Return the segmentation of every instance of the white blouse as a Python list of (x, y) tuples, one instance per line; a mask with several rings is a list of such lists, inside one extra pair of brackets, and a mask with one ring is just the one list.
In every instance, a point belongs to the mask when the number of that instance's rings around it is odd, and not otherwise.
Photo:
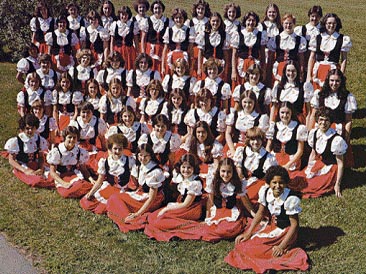
[[(292, 139), (293, 133), (294, 130), (299, 123), (296, 121), (292, 121), (291, 119), (290, 124), (286, 125), (281, 121), (277, 122), (276, 125), (278, 130), (276, 135), (276, 139), (280, 141), (282, 143), (286, 143)], [(306, 126), (301, 124), (298, 127), (296, 136), (296, 140), (305, 142), (306, 141), (308, 136), (308, 132)], [(276, 124), (272, 124), (266, 135), (267, 139), (269, 139), (273, 140), (274, 132), (274, 125)]]
[(122, 133), (127, 139), (130, 142), (134, 142), (136, 139), (136, 133), (140, 126), (141, 126), (141, 134), (148, 134), (151, 132), (150, 131), (146, 124), (135, 121), (132, 126), (133, 127), (128, 127), (123, 124), (119, 124), (118, 126), (114, 126), (110, 127), (108, 131), (105, 136), (107, 138), (109, 138), (111, 135), (119, 133), (118, 132), (118, 127)]
[[(309, 40), (317, 36), (320, 32), (319, 33), (320, 28), (320, 24), (319, 24), (316, 26), (315, 26), (310, 23), (308, 23), (305, 25), (306, 31), (305, 37), (307, 41), (311, 41)], [(302, 29), (303, 26), (296, 26), (294, 30), (295, 33), (299, 36), (303, 36)]]
[(39, 22), (39, 26), (40, 28), (43, 32), (47, 32), (50, 28), (50, 25), (53, 18), (51, 17), (46, 18), (48, 19), (44, 19), (41, 17), (33, 17), (30, 22), (30, 27), (32, 32), (36, 32), (37, 31), (37, 27), (36, 20), (40, 21)]
[(95, 131), (94, 127), (98, 119), (98, 135), (102, 136), (106, 133), (107, 129), (106, 123), (105, 123), (103, 119), (98, 118), (97, 117), (93, 115), (89, 123), (84, 123), (82, 119), (82, 117), (78, 116), (77, 121), (73, 120), (71, 120), (69, 125), (78, 128), (80, 132), (80, 139), (85, 140), (91, 139), (95, 137)]
[(85, 41), (86, 39), (86, 33), (87, 31), (89, 35), (89, 39), (91, 43), (94, 43), (98, 37), (98, 34), (102, 41), (108, 41), (109, 39), (109, 31), (101, 26), (99, 26), (96, 28), (92, 25), (87, 26), (89, 27), (82, 27), (80, 33), (80, 39), (81, 41)]
[(78, 105), (82, 103), (83, 101), (83, 96), (81, 92), (79, 91), (74, 91), (73, 94), (70, 90), (66, 92), (61, 91), (61, 92), (56, 91), (58, 90), (54, 90), (52, 93), (53, 98), (52, 99), (52, 105), (60, 104), (62, 105), (66, 105), (71, 103), (75, 105)]
[[(279, 84), (279, 82), (276, 82), (272, 90), (272, 102), (278, 103), (279, 101), (282, 102), (288, 102), (292, 103), (292, 104), (296, 102), (300, 94), (300, 92), (299, 87), (296, 87), (295, 84), (291, 83), (286, 83), (281, 91), (279, 100), (278, 102), (277, 95)], [(311, 98), (311, 94), (307, 92), (304, 92), (304, 102), (310, 102)]]
[[(66, 32), (60, 32), (57, 28), (54, 32), (56, 36), (56, 41), (57, 45), (62, 46), (70, 45), (69, 44), (68, 38), (69, 30), (66, 30)], [(47, 32), (49, 33), (46, 33), (45, 38), (46, 43), (51, 46), (54, 45), (53, 36), (51, 32)], [(78, 44), (79, 42), (79, 40), (75, 33), (72, 33), (71, 38), (71, 46), (74, 46)]]
[[(57, 75), (57, 77), (55, 77), (57, 80), (59, 77), (59, 75), (54, 70), (50, 69), (48, 73), (49, 74), (44, 74), (41, 68), (40, 68), (36, 70), (36, 73), (40, 76), (42, 85), (45, 89), (52, 89), (56, 84), (56, 82), (54, 81), (55, 72)], [(26, 79), (26, 83), (28, 78), (28, 76)]]
[[(222, 42), (221, 39), (222, 39), (220, 33), (217, 31), (211, 31), (209, 35), (209, 41), (211, 45), (211, 46), (216, 47)], [(205, 44), (205, 32), (203, 32), (198, 35), (197, 35), (196, 39), (197, 47), (200, 49), (204, 50), (206, 45)], [(224, 40), (223, 49), (228, 49), (230, 45), (229, 42), (229, 37), (227, 33), (226, 32), (223, 38)]]
[[(218, 89), (219, 85), (222, 80), (220, 77), (213, 79), (206, 77), (205, 80), (201, 80), (197, 82), (196, 83), (193, 88), (193, 92), (196, 96), (199, 91), (200, 91), (201, 87), (201, 81), (203, 81), (205, 82), (204, 87), (210, 90), (213, 96), (214, 96), (218, 93)], [(231, 88), (229, 84), (228, 83), (224, 83), (221, 89), (221, 100), (227, 100), (231, 98)]]
[[(244, 37), (244, 44), (248, 47), (253, 47), (254, 45), (257, 41), (258, 29), (256, 29), (252, 32), (247, 31), (247, 29), (243, 27), (242, 27), (240, 31), (241, 33)], [(234, 31), (232, 35), (231, 43), (231, 47), (238, 49), (239, 48), (240, 36), (238, 32), (239, 31)], [(262, 32), (260, 45), (263, 46), (267, 44), (267, 37), (266, 32)]]
[[(89, 154), (85, 149), (81, 148), (79, 148), (76, 144), (69, 152), (66, 148), (64, 142), (63, 142), (58, 145), (58, 147), (59, 148), (55, 147), (47, 154), (47, 162), (51, 165), (59, 165), (64, 166), (80, 164), (84, 164), (88, 162), (89, 158)], [(79, 149), (80, 151), (80, 157), (78, 162), (77, 156), (79, 153)]]
[[(146, 87), (150, 82), (150, 75), (152, 71), (153, 70), (149, 69), (144, 72), (138, 69), (136, 69), (136, 84), (141, 87)], [(133, 70), (130, 70), (128, 73), (126, 80), (128, 88), (129, 87), (133, 87)], [(159, 72), (158, 71), (154, 71), (154, 75), (153, 79), (161, 81), (161, 77)]]
[[(110, 29), (110, 34), (111, 36), (115, 36), (116, 27), (117, 29), (118, 35), (122, 37), (126, 37), (130, 32), (130, 28), (132, 23), (132, 20), (128, 20), (126, 23), (121, 21), (122, 20), (119, 20), (112, 23)], [(139, 33), (139, 29), (138, 24), (134, 24), (133, 34), (136, 35)]]
[(67, 18), (69, 24), (69, 28), (74, 31), (80, 29), (81, 25), (82, 20), (84, 24), (84, 26), (86, 26), (86, 22), (84, 18), (79, 15), (75, 18), (70, 15)]
[[(166, 132), (163, 138), (158, 138), (155, 131), (150, 132), (150, 137), (153, 143), (153, 149), (154, 153), (163, 153), (165, 149), (168, 142), (169, 141), (170, 148), (170, 152), (174, 152), (178, 150), (180, 148), (181, 142), (180, 137), (178, 134), (172, 133), (169, 131)], [(138, 141), (139, 146), (148, 142), (148, 138), (147, 134), (143, 134)]]
[(48, 117), (49, 122), (49, 131), (54, 131), (59, 128), (58, 127), (56, 123), (56, 121), (53, 117), (49, 117), (47, 115), (43, 115), (43, 116), (40, 120), (39, 118), (40, 123), (39, 128), (38, 126), (37, 133), (41, 134), (40, 133), (44, 132), (46, 123)]
[[(180, 28), (179, 28), (175, 25), (174, 25), (171, 27), (172, 31), (172, 36), (171, 38), (174, 43), (183, 43), (186, 39), (186, 34), (188, 27), (184, 25)], [(169, 44), (169, 28), (167, 28), (163, 36), (163, 43), (165, 44)]]
[[(106, 68), (107, 72), (106, 83), (109, 84), (112, 79), (115, 78), (121, 80), (122, 76), (121, 78), (122, 73), (126, 73), (124, 68), (112, 69), (114, 68), (108, 67), (110, 68)], [(99, 84), (103, 84), (104, 82), (104, 76), (105, 70), (100, 70), (97, 74), (93, 74), (98, 76), (95, 77)], [(128, 75), (128, 70), (127, 73)]]
[(192, 28), (191, 26), (190, 29), (190, 41), (197, 43), (196, 38), (205, 31), (205, 29), (206, 23), (210, 20), (206, 17), (202, 18), (204, 19), (199, 19), (195, 17), (191, 19), (191, 21), (193, 24)]
[[(309, 146), (316, 150), (317, 154), (322, 154), (325, 150), (328, 141), (336, 132), (333, 128), (329, 128), (324, 134), (321, 130), (313, 129), (311, 130), (308, 137), (308, 142)], [(335, 155), (344, 155), (346, 152), (348, 147), (344, 139), (340, 136), (336, 136), (332, 141), (331, 146), (331, 152)], [(317, 138), (315, 147), (313, 141), (315, 132), (316, 132), (316, 136)]]
[[(177, 125), (181, 123), (181, 121), (183, 121), (185, 116), (183, 116), (184, 111), (180, 108), (178, 109), (174, 107), (171, 111), (170, 113), (171, 115), (171, 121), (170, 119), (171, 124)], [(168, 108), (168, 102), (165, 102), (161, 113), (165, 115), (167, 117), (169, 117)]]
[(172, 84), (172, 89), (178, 88), (183, 89), (188, 78), (190, 78), (189, 90), (189, 94), (193, 94), (193, 88), (197, 80), (195, 77), (191, 77), (188, 75), (181, 76), (181, 77), (175, 74), (171, 75), (167, 74), (164, 78), (162, 84), (163, 88), (165, 93), (168, 93), (168, 87), (170, 78), (173, 77)]
[(280, 33), (276, 23), (267, 20), (263, 22), (259, 24), (258, 24), (257, 28), (258, 30), (263, 32), (264, 30), (262, 23), (263, 24), (267, 27), (266, 28), (267, 37), (270, 38), (277, 36)]
[[(296, 45), (296, 39), (298, 36), (294, 31), (292, 34), (288, 34), (288, 33), (284, 31), (279, 34), (280, 36), (280, 49), (284, 50), (285, 51), (289, 51), (294, 49)], [(300, 44), (298, 49), (298, 53), (304, 53), (307, 49), (307, 43), (305, 38), (301, 36)], [(276, 42), (276, 37), (273, 37), (269, 40), (268, 45), (268, 49), (274, 52), (275, 52), (277, 47)]]
[(199, 179), (195, 180), (197, 178), (196, 175), (192, 175), (191, 177), (184, 179), (182, 175), (180, 173), (178, 174), (174, 170), (173, 175), (172, 182), (176, 184), (177, 184), (177, 188), (178, 192), (182, 195), (184, 195), (187, 190), (187, 195), (191, 195), (198, 196), (202, 195), (202, 183)]
[(114, 22), (113, 17), (109, 16), (110, 17), (107, 17), (103, 15), (101, 15), (101, 23), (103, 24), (101, 24), (105, 29), (109, 30), (111, 26), (112, 23)]
[[(325, 97), (324, 103), (325, 107), (329, 108), (333, 110), (334, 110), (339, 106), (340, 100), (339, 100), (336, 92), (332, 92), (326, 99)], [(357, 102), (355, 97), (352, 93), (348, 93), (347, 100), (345, 106), (345, 113), (348, 114), (354, 113), (357, 109)], [(316, 90), (310, 102), (311, 106), (316, 109), (319, 109), (319, 96), (320, 90)]]
[[(236, 122), (234, 119), (236, 110), (233, 108), (230, 109), (230, 114), (227, 116), (226, 121), (226, 125), (229, 126), (235, 126), (235, 128), (241, 132), (245, 132), (249, 129), (254, 127), (254, 125), (255, 121), (260, 114), (255, 111), (254, 110), (251, 114), (247, 114), (242, 110), (238, 111)], [(266, 132), (269, 127), (269, 118), (267, 114), (263, 114), (259, 119), (259, 121), (258, 128), (262, 130), (264, 132)]]
[(144, 98), (141, 101), (139, 106), (140, 112), (142, 115), (146, 112), (150, 117), (156, 114), (158, 114), (157, 112), (160, 105), (160, 104), (164, 104), (163, 102), (165, 99), (161, 97), (160, 97), (155, 100)]
[[(24, 133), (23, 132), (18, 134), (19, 137), (22, 141), (24, 145), (23, 149), (24, 153), (30, 154), (35, 152), (38, 150), (37, 143), (38, 138), (40, 138), (39, 147), (40, 151), (47, 151), (48, 149), (48, 145), (47, 141), (43, 137), (38, 135), (39, 134), (35, 134), (31, 137), (29, 137)], [(5, 144), (4, 149), (7, 150), (9, 154), (17, 154), (21, 151), (20, 150), (17, 137), (11, 137)]]
[[(94, 77), (96, 76), (98, 72), (97, 72), (96, 68), (91, 68), (90, 66), (84, 67), (82, 65), (78, 65), (76, 68), (77, 72), (77, 79), (81, 81), (86, 81), (90, 79), (90, 74), (92, 70)], [(74, 67), (70, 67), (69, 71), (68, 71), (70, 76), (73, 78), (74, 78)]]
[(131, 170), (135, 165), (135, 159), (132, 157), (130, 157), (123, 155), (119, 158), (120, 159), (114, 160), (112, 156), (108, 156), (106, 160), (106, 158), (101, 158), (98, 163), (98, 174), (103, 175), (107, 174), (106, 173), (105, 164), (107, 160), (108, 162), (109, 169), (108, 173), (113, 176), (120, 176), (120, 175), (125, 173), (125, 165), (128, 157), (129, 169)]
[[(50, 106), (52, 103), (52, 94), (50, 90), (47, 90), (45, 91), (40, 87), (36, 90), (35, 91), (30, 88), (26, 88), (28, 89), (24, 92), (25, 91), (20, 91), (17, 95), (17, 102), (18, 106), (24, 107), (26, 105), (25, 98), (25, 92), (27, 92), (28, 96), (28, 103), (30, 106), (37, 100), (42, 100), (44, 103), (45, 106)], [(42, 91), (44, 94), (43, 100), (41, 98)]]
[(148, 21), (147, 17), (142, 17), (141, 15), (137, 14), (135, 16), (136, 20), (135, 24), (137, 25), (139, 30), (145, 32), (149, 31), (148, 30), (148, 24), (147, 19)]
[[(257, 85), (253, 86), (248, 82), (245, 82), (244, 85), (244, 90), (250, 90), (254, 92), (258, 100), (260, 92), (263, 88), (265, 86), (263, 83), (259, 82)], [(265, 104), (268, 105), (271, 103), (272, 99), (272, 92), (270, 88), (266, 88), (265, 90), (264, 101)], [(241, 92), (240, 94), (241, 86), (242, 85), (237, 85), (234, 90), (232, 96), (235, 102), (239, 102), (240, 100)]]
[(17, 71), (24, 74), (27, 74), (30, 68), (30, 66), (29, 62), (31, 62), (36, 70), (40, 68), (40, 66), (38, 58), (35, 58), (31, 56), (28, 56), (28, 57), (20, 59), (17, 64)]
[[(321, 34), (321, 41), (320, 50), (323, 52), (329, 52), (333, 50), (337, 42), (337, 40), (340, 34), (338, 32), (334, 32), (334, 33), (330, 35), (325, 32), (324, 32), (322, 33)], [(343, 52), (349, 52), (352, 46), (352, 44), (351, 40), (349, 36), (343, 36), (343, 40), (341, 48), (342, 53)], [(315, 52), (317, 47), (317, 41), (316, 36), (312, 37), (309, 43), (309, 50)]]
[[(114, 113), (118, 113), (122, 111), (123, 103), (121, 97), (116, 98), (114, 97), (108, 98), (108, 96), (107, 95), (103, 95), (100, 100), (99, 103), (99, 111), (104, 114), (107, 113), (107, 100), (111, 101), (110, 102), (110, 107), (112, 112)], [(131, 97), (129, 96), (127, 100), (125, 105), (127, 106), (131, 106), (134, 111), (136, 110), (136, 104), (135, 100)]]
[[(215, 106), (208, 112), (207, 113), (203, 111), (199, 108), (195, 109), (190, 109), (184, 118), (184, 123), (188, 126), (192, 127), (193, 128), (198, 121), (203, 121), (207, 122), (208, 125), (211, 125), (213, 117), (218, 113), (217, 126), (216, 128), (218, 132), (224, 132), (226, 128), (225, 119), (226, 121), (226, 115), (224, 111), (221, 111)], [(199, 119), (197, 122), (195, 115), (195, 112), (197, 112)]]

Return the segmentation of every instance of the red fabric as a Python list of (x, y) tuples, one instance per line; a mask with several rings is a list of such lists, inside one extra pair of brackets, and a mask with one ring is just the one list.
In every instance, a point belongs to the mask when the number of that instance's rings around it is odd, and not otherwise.
[(258, 200), (258, 192), (260, 188), (264, 185), (265, 185), (265, 180), (261, 179), (258, 179), (258, 180), (254, 182), (248, 186), (247, 187), (247, 194), (252, 204), (256, 204)]
[[(41, 176), (35, 175), (27, 175), (24, 173), (16, 169), (13, 169), (13, 172), (16, 177), (23, 182), (28, 185), (32, 187), (49, 188), (54, 188), (55, 186), (53, 181), (49, 180), (48, 179)], [(38, 169), (37, 168), (37, 163), (33, 162), (29, 162), (31, 163), (28, 163), (28, 167), (34, 170)]]
[[(251, 58), (246, 58), (248, 59), (244, 59), (243, 71), (242, 69), (242, 71), (246, 73), (248, 69), (251, 65), (255, 64), (255, 59)], [(238, 78), (240, 78), (239, 82), (240, 84), (244, 84), (245, 83), (245, 79), (238, 76)]]
[(61, 114), (59, 114), (59, 130), (61, 131), (63, 130), (69, 125), (70, 121), (70, 116)]
[(148, 216), (148, 223), (145, 227), (144, 233), (150, 238), (154, 238), (159, 241), (168, 241), (174, 237), (186, 240), (199, 240), (201, 237), (201, 231), (202, 223), (197, 222), (201, 218), (202, 211), (202, 207), (201, 202), (197, 202), (192, 204), (187, 208), (172, 210), (167, 212), (161, 216), (157, 216), (161, 209), (154, 212)]
[(119, 52), (122, 56), (125, 62), (125, 67), (127, 70), (131, 70), (135, 69), (134, 62), (135, 64), (136, 57), (137, 55), (135, 47), (131, 46), (132, 47), (125, 46), (127, 45), (122, 45), (121, 47), (115, 46), (114, 45), (113, 50)]
[[(175, 64), (174, 63), (176, 60), (181, 58), (184, 59), (184, 52), (182, 51), (173, 51), (172, 54), (171, 60), (171, 64)], [(172, 74), (172, 72), (169, 67), (168, 64), (166, 64), (165, 73), (166, 74), (161, 76), (163, 77), (168, 74)], [(194, 76), (193, 73), (196, 74), (196, 72), (191, 72), (191, 76)]]
[[(289, 228), (286, 228), (282, 234), (274, 238), (262, 238), (256, 237), (240, 243), (236, 245), (234, 249), (225, 257), (225, 261), (232, 266), (244, 270), (251, 269), (258, 273), (263, 273), (269, 270), (300, 270), (305, 271), (309, 268), (308, 257), (305, 251), (300, 248), (292, 248), (285, 254), (280, 257), (273, 257), (272, 252), (272, 247), (280, 244), (287, 233)], [(277, 227), (273, 223), (272, 225), (268, 225), (264, 232), (269, 232)]]
[(118, 226), (121, 232), (127, 233), (128, 231), (144, 229), (146, 223), (148, 212), (152, 212), (160, 207), (164, 199), (164, 196), (162, 192), (158, 192), (158, 193), (154, 201), (148, 210), (142, 215), (133, 219), (130, 223), (125, 223), (124, 220), (130, 213), (134, 213), (138, 211), (142, 206), (145, 202), (145, 200), (141, 201), (136, 200), (132, 198), (129, 194), (124, 193), (120, 193), (112, 195), (108, 200), (107, 205), (107, 211), (108, 217), (112, 219)]
[[(83, 196), (90, 191), (92, 187), (91, 183), (83, 179), (79, 179), (79, 180), (75, 182), (68, 188), (61, 187), (57, 187), (57, 191), (62, 197), (67, 198), (79, 198)], [(66, 173), (59, 176), (65, 181), (68, 182), (77, 177), (73, 172), (71, 173)]]
[[(164, 47), (164, 44), (154, 44), (154, 55), (156, 55), (160, 57), (161, 59), (163, 51)], [(158, 71), (161, 72), (161, 61), (156, 59), (152, 58), (153, 62), (152, 70)], [(151, 45), (152, 44), (148, 43), (146, 45), (146, 53), (151, 56)]]
[(43, 43), (39, 43), (38, 50), (39, 48), (39, 54), (41, 55), (43, 54), (47, 54), (48, 52), (48, 47), (49, 47), (45, 42)]
[[(87, 200), (85, 196), (80, 200), (80, 205), (84, 210), (88, 210), (93, 212), (94, 213), (99, 214), (103, 214), (107, 213), (106, 204), (99, 201), (95, 198), (91, 199), (92, 200)], [(104, 199), (108, 200), (113, 194), (120, 193), (120, 188), (115, 187), (110, 185), (109, 184), (106, 188), (99, 190), (99, 193)]]

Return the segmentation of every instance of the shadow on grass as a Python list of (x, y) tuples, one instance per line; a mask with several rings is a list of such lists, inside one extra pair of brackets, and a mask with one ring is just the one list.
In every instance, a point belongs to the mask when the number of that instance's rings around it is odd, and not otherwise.
[(362, 119), (366, 118), (366, 108), (361, 108), (363, 109), (358, 109), (352, 114), (352, 118), (355, 119)]
[(360, 139), (366, 137), (366, 128), (364, 127), (353, 127), (351, 133), (351, 139), (357, 139), (355, 140)]
[[(351, 169), (345, 169), (343, 178), (342, 187), (343, 188), (353, 189), (354, 188), (359, 187), (366, 184), (365, 180), (364, 180), (366, 173), (366, 172), (358, 171)], [(362, 160), (365, 161), (365, 159)]]
[(300, 227), (299, 232), (299, 237), (297, 241), (298, 245), (303, 248), (307, 251), (312, 251), (317, 250), (324, 247), (329, 246), (336, 242), (338, 238), (344, 236), (345, 234), (343, 230), (337, 227), (331, 226), (322, 226), (318, 228), (304, 227)]

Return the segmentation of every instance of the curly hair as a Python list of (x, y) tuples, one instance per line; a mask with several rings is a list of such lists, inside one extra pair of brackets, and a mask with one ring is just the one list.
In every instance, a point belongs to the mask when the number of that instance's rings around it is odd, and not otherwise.
[[(329, 83), (330, 79), (331, 76), (335, 75), (340, 77), (340, 85), (337, 91), (336, 91), (338, 99), (342, 100), (347, 98), (347, 97), (350, 92), (347, 90), (346, 85), (346, 78), (343, 73), (340, 69), (333, 69), (328, 72), (328, 73), (325, 81), (321, 91), (319, 94), (320, 99), (326, 98), (333, 92), (330, 87)], [(322, 101), (324, 100), (319, 100)]]
[(25, 129), (27, 125), (36, 128), (37, 130), (40, 124), (40, 122), (39, 120), (34, 114), (30, 113), (29, 113), (19, 119), (18, 124), (20, 130), (25, 130)]
[(209, 3), (204, 0), (196, 0), (196, 1), (192, 6), (192, 17), (197, 17), (197, 10), (198, 6), (202, 5), (205, 9), (205, 13), (204, 16), (206, 17), (210, 17), (211, 15), (211, 11)]
[(266, 173), (264, 178), (268, 186), (275, 176), (279, 176), (283, 180), (285, 184), (288, 184), (290, 181), (289, 173), (288, 172), (284, 167), (278, 165), (276, 166), (272, 166), (267, 169)]
[(226, 4), (224, 7), (224, 18), (228, 19), (228, 14), (227, 16), (228, 11), (230, 8), (234, 8), (236, 12), (236, 19), (241, 17), (241, 10), (240, 6), (235, 4), (235, 3), (231, 2), (233, 3)]
[(123, 149), (127, 148), (128, 144), (128, 141), (126, 137), (121, 133), (115, 133), (117, 134), (112, 134), (112, 135), (108, 137), (107, 142), (107, 146), (108, 150), (111, 150), (114, 144), (121, 146)]
[(250, 11), (248, 12), (243, 16), (241, 24), (244, 28), (246, 24), (246, 21), (251, 17), (253, 17), (254, 18), (256, 22), (255, 27), (257, 27), (260, 20), (258, 15), (253, 11)]

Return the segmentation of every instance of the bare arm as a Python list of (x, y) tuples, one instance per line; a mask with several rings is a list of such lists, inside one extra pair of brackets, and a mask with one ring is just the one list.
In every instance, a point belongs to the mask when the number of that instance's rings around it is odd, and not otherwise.
[(255, 217), (255, 213), (252, 203), (251, 203), (247, 194), (244, 194), (246, 195), (240, 197), (242, 203), (247, 210), (251, 215), (253, 217)]
[(337, 197), (342, 197), (341, 190), (341, 184), (343, 176), (344, 168), (344, 159), (343, 155), (338, 155), (336, 156), (337, 166), (337, 173), (336, 182), (334, 187), (335, 193)]
[(152, 188), (150, 187), (149, 193), (149, 197), (138, 211), (134, 213), (130, 213), (125, 219), (125, 222), (128, 222), (139, 216), (140, 216), (146, 212), (152, 204), (157, 196), (158, 190), (157, 188)]
[(315, 62), (315, 52), (312, 51), (310, 54), (308, 62), (308, 68), (306, 82), (310, 82), (312, 78), (311, 75), (312, 77), (312, 72)]
[(281, 256), (287, 251), (291, 244), (297, 236), (298, 231), (299, 227), (299, 221), (298, 214), (293, 215), (289, 216), (290, 223), (290, 227), (284, 238), (281, 243), (277, 246), (274, 246), (273, 249), (272, 253), (274, 257), (278, 257)]
[(229, 151), (231, 155), (230, 155), (231, 157), (234, 156), (235, 152), (235, 149), (231, 134), (232, 130), (232, 126), (229, 126), (229, 124), (226, 128), (225, 135), (225, 139), (227, 144), (229, 148)]
[(260, 222), (263, 219), (265, 208), (261, 203), (258, 210), (256, 213), (251, 224), (251, 225), (248, 230), (247, 230), (243, 233), (237, 236), (235, 240), (235, 244), (239, 244), (241, 242), (248, 240), (253, 235), (253, 231), (255, 228)]
[(188, 194), (185, 199), (182, 203), (176, 203), (170, 206), (167, 206), (165, 207), (159, 212), (158, 217), (169, 211), (176, 210), (180, 209), (187, 208), (192, 204), (195, 198), (195, 195), (191, 194)]
[(344, 74), (345, 74), (347, 63), (347, 52), (341, 52), (341, 61), (342, 59), (341, 66), (341, 70), (343, 73)]
[(232, 65), (232, 77), (231, 77), (233, 81), (237, 81), (237, 73), (236, 69), (237, 65), (236, 62), (237, 64), (237, 56), (236, 58), (237, 53), (237, 49), (235, 48), (233, 48), (232, 51), (232, 61), (231, 59)]
[(104, 175), (99, 174), (98, 179), (95, 181), (91, 179), (93, 178), (89, 178), (93, 184), (93, 186), (91, 190), (86, 194), (86, 198), (89, 200), (93, 198), (94, 194), (99, 190), (103, 183)]
[(297, 162), (302, 157), (304, 149), (304, 142), (302, 141), (298, 141), (298, 145), (297, 150), (293, 157), (293, 159), (289, 160), (283, 167), (287, 169), (288, 170), (291, 166), (293, 164)]

